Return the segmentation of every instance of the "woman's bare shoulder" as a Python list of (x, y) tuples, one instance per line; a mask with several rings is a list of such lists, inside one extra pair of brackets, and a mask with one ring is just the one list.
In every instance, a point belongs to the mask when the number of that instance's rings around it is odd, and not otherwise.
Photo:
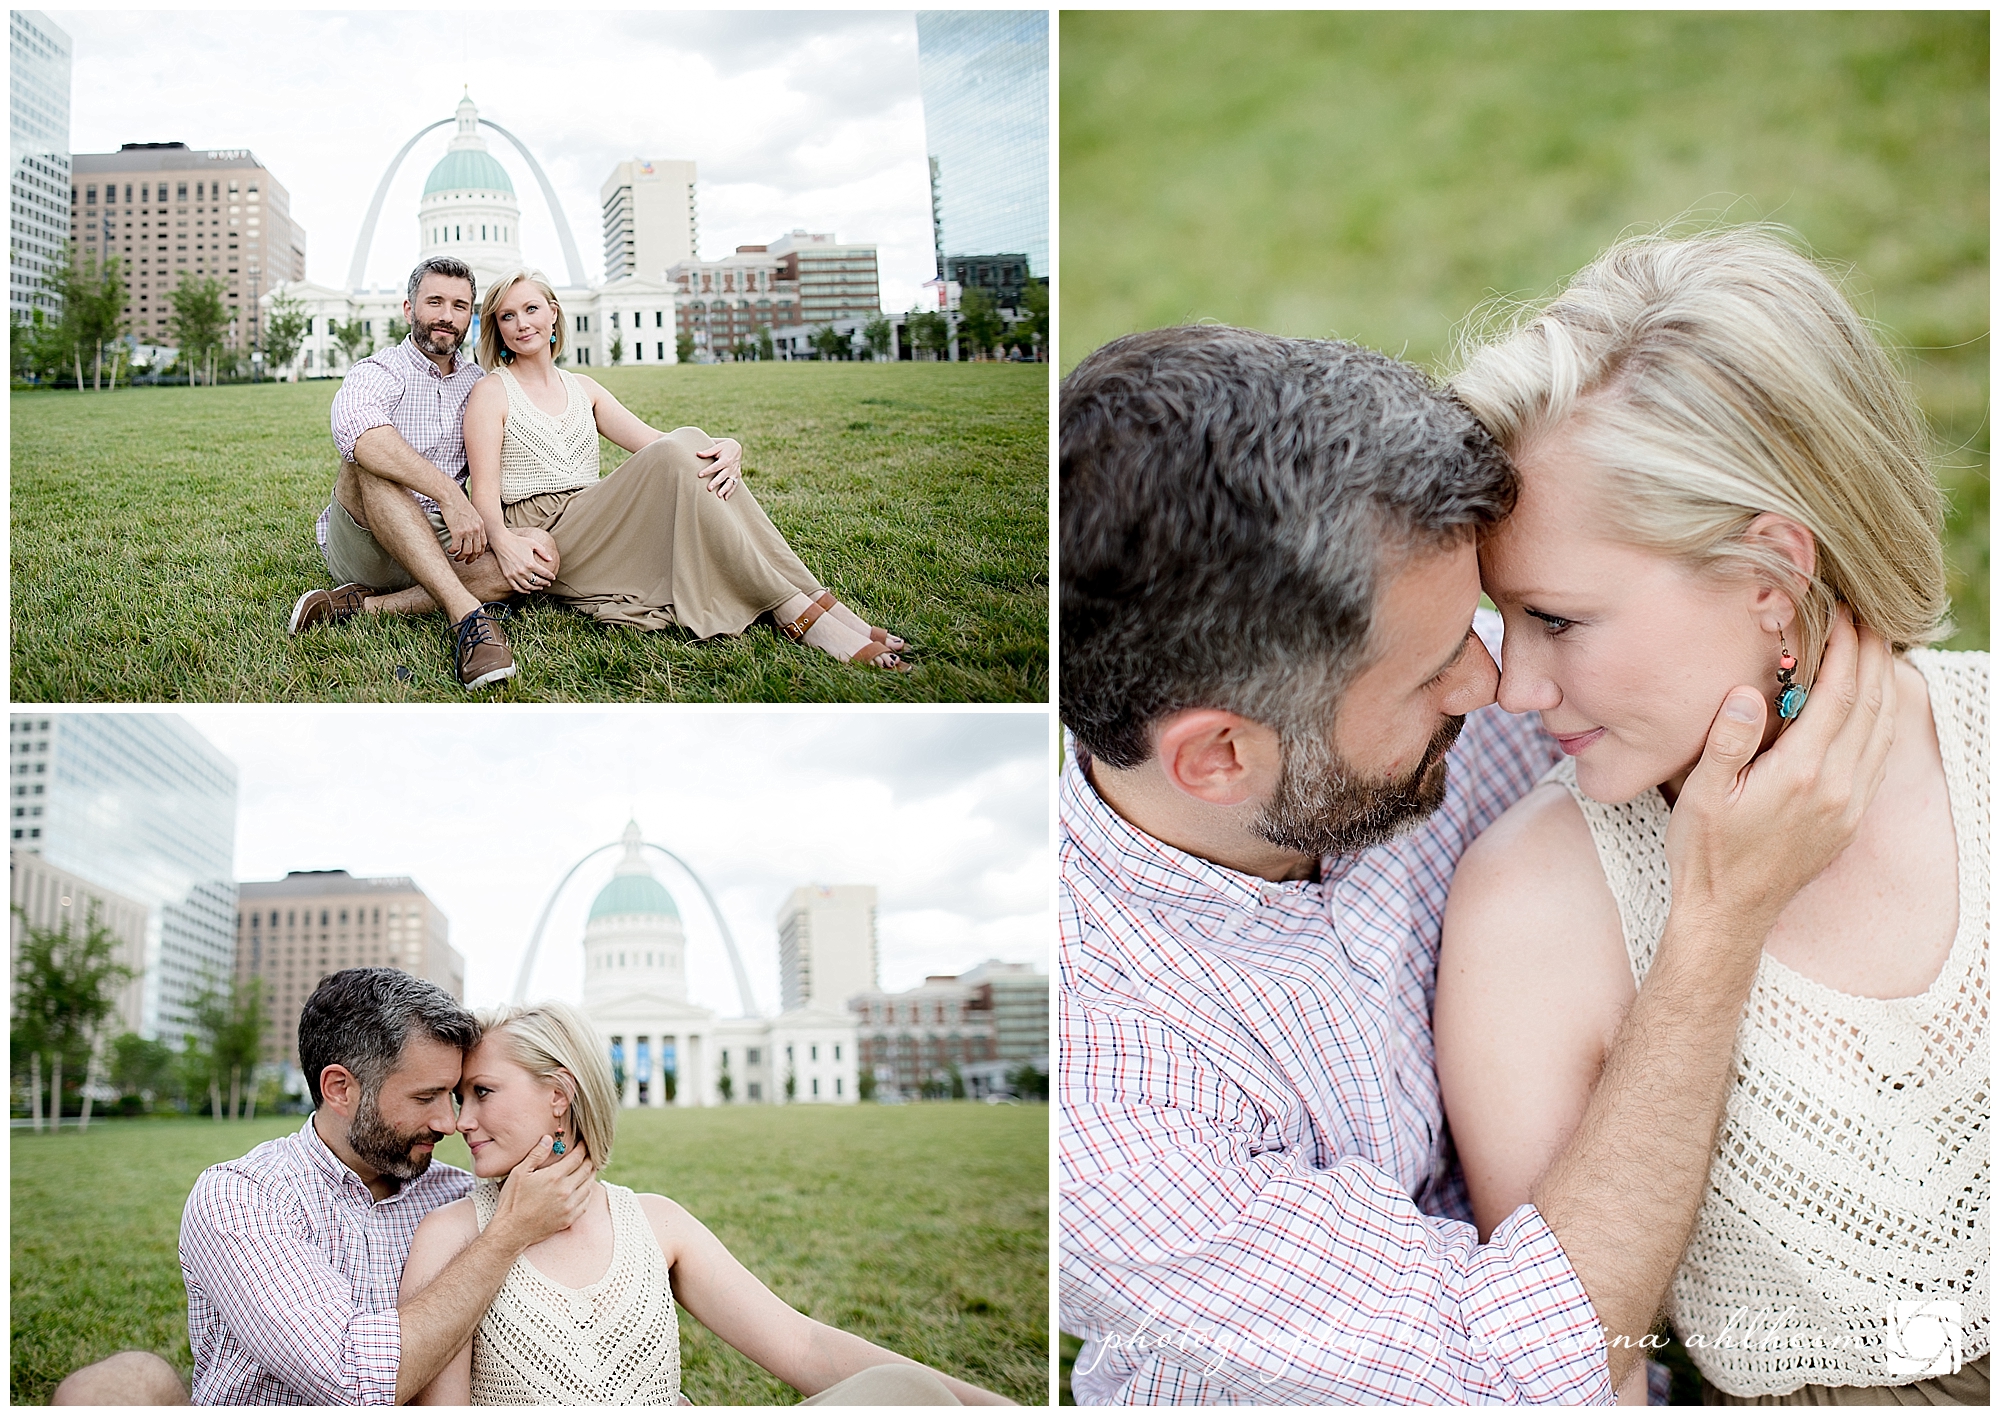
[(507, 401), (506, 391), (500, 378), (498, 370), (493, 370), (474, 382), (467, 400), (467, 410), (497, 408), (504, 414)]
[(421, 1236), (428, 1231), (433, 1238), (441, 1240), (461, 1235), (468, 1239), (477, 1237), (478, 1231), (477, 1219), (472, 1198), (467, 1196), (437, 1207), (426, 1214), (418, 1225), (417, 1234)]
[(1622, 922), (1598, 858), (1588, 822), (1568, 790), (1555, 782), (1535, 787), (1494, 821), (1464, 853), (1453, 880), (1447, 907), (1444, 948), (1454, 965), (1480, 967), (1489, 963), (1513, 973), (1531, 960), (1557, 965), (1622, 955)]

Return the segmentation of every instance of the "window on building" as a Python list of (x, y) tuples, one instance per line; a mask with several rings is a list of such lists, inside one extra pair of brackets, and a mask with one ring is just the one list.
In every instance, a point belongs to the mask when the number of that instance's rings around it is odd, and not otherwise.
[(663, 327), (663, 311), (655, 311), (655, 324), (656, 328)]
[(837, 1097), (843, 1094), (843, 1078), (836, 1077), (834, 1083), (834, 1093)]
[(842, 1048), (841, 1044), (834, 1044), (834, 1059), (837, 1063), (842, 1060)]
[(761, 1048), (749, 1048), (746, 1052), (746, 1065), (755, 1067), (761, 1064)]
[(85, 201), (87, 205), (95, 205), (97, 201), (97, 187), (93, 185), (86, 187), (85, 192), (86, 192)]
[(811, 1094), (816, 1097), (820, 1094), (820, 1086), (818, 1078), (813, 1078), (811, 1084)]
[(809, 1060), (815, 1062), (818, 1060), (818, 1051), (816, 1043), (809, 1048)]
[(656, 360), (663, 362), (665, 358), (664, 351), (664, 342), (656, 342)]

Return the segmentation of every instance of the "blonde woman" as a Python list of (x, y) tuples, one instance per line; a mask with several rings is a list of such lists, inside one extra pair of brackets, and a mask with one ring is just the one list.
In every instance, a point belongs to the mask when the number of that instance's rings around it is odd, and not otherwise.
[[(477, 358), (494, 376), (474, 384), (462, 423), (472, 502), (507, 581), (517, 593), (547, 591), (602, 621), (652, 630), (678, 625), (699, 638), (738, 633), (767, 613), (784, 635), (844, 661), (889, 670), (908, 669), (896, 652), (905, 642), (861, 620), (807, 570), (742, 482), (742, 446), (732, 439), (713, 439), (693, 426), (664, 433), (640, 421), (595, 381), (556, 366), (566, 342), (566, 320), (552, 288), (541, 274), (522, 269), (491, 284), (481, 304)], [(598, 434), (635, 455), (600, 481)], [(556, 543), (554, 559), (524, 532), (544, 530)]]
[[(471, 1341), (417, 1399), (425, 1404), (510, 1404), (674, 1405), (680, 1402), (677, 1302), (728, 1344), (820, 1404), (1012, 1404), (796, 1312), (748, 1272), (700, 1221), (670, 1199), (598, 1180), (583, 1220), (530, 1248), (518, 1259)], [(459, 1130), (473, 1152), (474, 1193), (429, 1213), (416, 1230), (402, 1280), (401, 1301), (416, 1295), (486, 1226), (510, 1171), (552, 1133), (566, 1150), (581, 1146), (599, 1172), (611, 1160), (618, 1103), (612, 1073), (587, 1021), (570, 1005), (555, 1002), (482, 1014), (483, 1039), (466, 1055), (460, 1083)]]
[[(1883, 350), (1828, 277), (1769, 230), (1744, 229), (1620, 242), (1505, 336), (1472, 350), (1453, 386), (1519, 467), (1519, 508), (1480, 548), (1482, 583), (1506, 620), (1499, 703), (1514, 713), (1538, 712), (1566, 758), (1466, 852), (1451, 890), (1434, 1005), (1439, 1077), (1482, 1237), (1533, 1195), (1544, 1170), (1577, 1128), (1612, 1042), (1652, 961), (1672, 894), (1665, 845), (1673, 802), (1732, 686), (1761, 684), (1762, 737), (1772, 743), (1810, 688), (1832, 616), (1847, 613), (1901, 651), (1893, 688), (1896, 735), (1883, 783), (1852, 845), (1778, 915), (1752, 984), (1705, 1199), (1667, 1300), (1668, 1316), (1702, 1372), (1709, 1401), (1727, 1404), (1986, 1403), (1988, 1341), (1988, 656), (1933, 651), (1946, 610), (1938, 495), (1921, 418)], [(1634, 1230), (1666, 1218), (1632, 1195)], [(1643, 1380), (1621, 1398), (1644, 1402)]]

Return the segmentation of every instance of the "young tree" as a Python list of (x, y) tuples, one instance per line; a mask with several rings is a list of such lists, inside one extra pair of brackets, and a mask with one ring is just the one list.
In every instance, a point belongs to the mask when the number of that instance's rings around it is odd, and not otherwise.
[(863, 1067), (859, 1073), (857, 1080), (858, 1099), (867, 1103), (876, 1100), (879, 1084), (876, 1075), (872, 1067)]
[(767, 362), (775, 360), (775, 347), (772, 332), (768, 326), (759, 326), (755, 333), (757, 350), (756, 357), (761, 361)]
[[(133, 970), (118, 961), (119, 941), (91, 910), (80, 935), (69, 920), (55, 930), (25, 926), (16, 956), (14, 1006), (10, 1043), (15, 1067), (27, 1059), (37, 1112), (40, 1104), (40, 1077), (46, 1060), (50, 1077), (50, 1114), (59, 1127), (62, 1110), (62, 1077), (66, 1066), (87, 1079), (106, 1022), (116, 1010), (118, 990), (134, 976)], [(84, 1120), (87, 1125), (89, 1097), (86, 1090)], [(26, 926), (25, 916), (16, 906), (15, 913)]]
[(724, 1060), (717, 1077), (716, 1085), (723, 1102), (727, 1104), (733, 1101), (734, 1083), (729, 1070), (725, 1054)]
[(169, 330), (179, 350), (179, 362), (189, 373), (191, 384), (197, 371), (209, 369), (209, 383), (213, 386), (212, 362), (227, 324), (221, 283), (213, 278), (197, 278), (182, 271), (177, 287), (169, 296), (172, 306), (169, 322)]
[(865, 326), (863, 333), (864, 341), (873, 358), (882, 360), (889, 358), (893, 336), (893, 324), (887, 316), (879, 315)]
[(810, 336), (809, 343), (819, 353), (821, 358), (828, 361), (849, 357), (851, 353), (851, 338), (828, 324)]
[(160, 1042), (146, 1039), (135, 1033), (128, 1032), (118, 1036), (111, 1044), (110, 1079), (122, 1096), (139, 1098), (143, 1107), (149, 1108), (155, 1099), (172, 1091), (175, 1055), (171, 1048)]
[(391, 315), (386, 325), (388, 346), (392, 347), (401, 343), (410, 334), (410, 326), (398, 316)]
[(696, 348), (693, 334), (689, 331), (683, 330), (677, 332), (675, 344), (677, 361), (681, 363), (689, 363), (694, 361)]
[[(196, 1037), (190, 1039), (190, 1048), (198, 1046), (207, 1059), (207, 1089), (216, 1119), (240, 1119), (261, 1056), (264, 1021), (262, 979), (255, 976), (234, 979), (226, 990), (211, 984), (196, 998), (193, 1009)], [(226, 1085), (228, 1098), (226, 1110), (223, 1103), (223, 1089)]]
[(610, 360), (613, 365), (619, 365), (623, 363), (625, 348), (622, 334), (615, 334), (609, 349)]
[(304, 302), (289, 294), (282, 294), (273, 297), (264, 325), (264, 353), (268, 367), (275, 377), (278, 371), (290, 365), (297, 355), (307, 332), (309, 321)]
[(357, 351), (365, 352), (370, 340), (363, 321), (359, 317), (341, 322), (334, 322), (331, 326), (332, 337), (343, 353), (350, 368), (361, 355)]
[(1023, 292), (1023, 306), (1028, 316), (1026, 321), (1027, 331), (1034, 341), (1037, 359), (1046, 359), (1049, 313), (1049, 292), (1046, 280), (1030, 280)]
[(911, 314), (906, 326), (915, 347), (931, 354), (933, 358), (943, 359), (951, 344), (952, 332), (950, 321), (942, 311), (923, 311)]
[(959, 334), (962, 342), (970, 344), (976, 356), (986, 355), (999, 341), (1006, 328), (992, 296), (988, 291), (976, 286), (965, 290), (962, 295)]

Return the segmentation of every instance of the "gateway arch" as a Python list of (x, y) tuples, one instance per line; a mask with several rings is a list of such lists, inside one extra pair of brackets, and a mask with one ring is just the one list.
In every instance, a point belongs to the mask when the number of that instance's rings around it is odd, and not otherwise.
[[(523, 142), (506, 129), (481, 116), (476, 121), (507, 139), (524, 159), (537, 181), (555, 222), (568, 270), (571, 288), (585, 288), (587, 284), (583, 264), (569, 224), (552, 186), (542, 167)], [(455, 122), (456, 118), (445, 118), (421, 128), (402, 148), (389, 165), (377, 187), (360, 231), (350, 268), (347, 288), (350, 293), (361, 291), (365, 278), (365, 266), (386, 192), (401, 163), (421, 138), (435, 129)]]

